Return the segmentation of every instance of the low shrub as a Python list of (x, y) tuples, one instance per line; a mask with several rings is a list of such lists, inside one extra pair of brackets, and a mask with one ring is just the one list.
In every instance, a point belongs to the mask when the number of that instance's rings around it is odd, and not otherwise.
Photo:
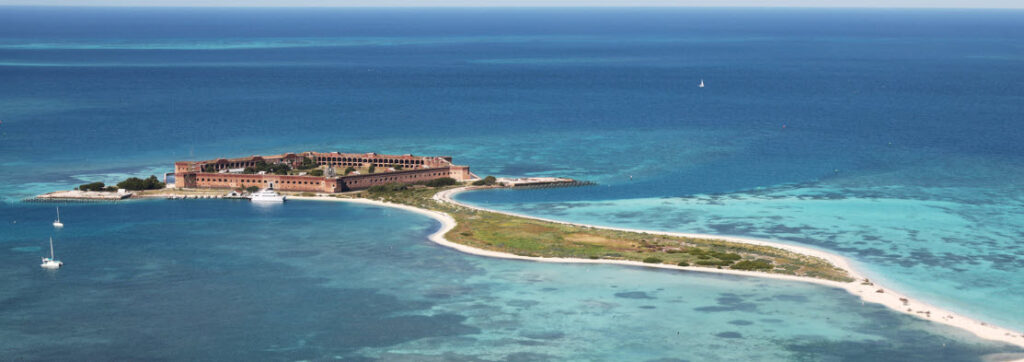
[(131, 177), (117, 184), (117, 188), (122, 188), (128, 190), (140, 190), (161, 189), (165, 187), (165, 184), (157, 179), (155, 175), (151, 175), (148, 179), (142, 179), (134, 177)]
[(689, 263), (685, 261), (682, 261), (677, 264), (679, 266), (683, 266), (683, 267), (691, 265)]
[(480, 180), (478, 180), (472, 183), (472, 185), (477, 186), (487, 186), (494, 185), (496, 182), (496, 178), (493, 176), (486, 176), (486, 177)]
[(731, 266), (731, 269), (742, 270), (768, 270), (773, 268), (772, 261), (759, 259), (760, 260), (745, 260), (738, 262), (734, 265)]
[(727, 253), (711, 251), (709, 254), (714, 257), (724, 261), (734, 261), (742, 259), (740, 258), (742, 257), (738, 254), (734, 253)]
[(648, 257), (641, 260), (645, 263), (662, 263), (663, 260), (656, 257)]
[(728, 266), (732, 264), (733, 263), (732, 261), (712, 260), (700, 260), (696, 261), (697, 266), (698, 265), (707, 266)]
[(105, 185), (103, 182), (92, 182), (94, 183), (83, 184), (78, 187), (79, 190), (86, 191), (104, 191)]
[(407, 185), (402, 183), (392, 183), (384, 185), (376, 185), (371, 187), (366, 190), (372, 194), (379, 193), (383, 193), (401, 191), (407, 189)]
[(459, 182), (450, 177), (444, 177), (427, 181), (423, 184), (430, 187), (442, 187), (446, 186), (455, 185)]

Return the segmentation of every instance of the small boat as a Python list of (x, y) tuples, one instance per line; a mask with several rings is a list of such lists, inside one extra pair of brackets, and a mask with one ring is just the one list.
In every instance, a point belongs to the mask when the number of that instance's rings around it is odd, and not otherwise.
[(59, 207), (57, 207), (57, 219), (53, 222), (53, 226), (56, 228), (61, 228), (64, 226), (62, 222), (60, 220)]
[(264, 189), (254, 193), (250, 196), (250, 200), (254, 202), (285, 202), (286, 197), (279, 194), (273, 190), (272, 185), (271, 187)]
[(699, 88), (704, 88), (705, 86), (703, 80), (704, 79), (701, 79), (699, 84)]
[(50, 239), (50, 246), (51, 256), (48, 258), (42, 257), (41, 267), (45, 269), (57, 269), (61, 268), (63, 264), (62, 261), (55, 259), (53, 245), (52, 236)]

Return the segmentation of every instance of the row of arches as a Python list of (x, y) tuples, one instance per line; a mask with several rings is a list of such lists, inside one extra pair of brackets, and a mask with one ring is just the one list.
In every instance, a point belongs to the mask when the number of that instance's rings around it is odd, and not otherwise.
[(272, 182), (276, 185), (280, 184), (283, 185), (323, 185), (324, 181), (293, 180), (278, 180), (256, 179), (235, 179), (225, 178), (201, 177), (196, 181), (203, 182), (223, 183), (232, 182), (236, 182), (242, 184), (267, 184)]
[(354, 157), (329, 157), (319, 156), (316, 160), (319, 165), (342, 166), (361, 166), (365, 164), (370, 163), (378, 167), (381, 167), (393, 165), (400, 165), (404, 167), (415, 166), (420, 166), (424, 164), (424, 161), (419, 159), (392, 159), (376, 158)]
[(422, 181), (449, 176), (449, 173), (444, 171), (434, 171), (436, 172), (422, 173), (415, 173), (392, 175), (387, 175), (370, 177), (358, 178), (352, 180), (347, 183), (352, 187), (367, 187), (377, 185), (382, 185), (390, 183), (403, 182), (411, 182)]

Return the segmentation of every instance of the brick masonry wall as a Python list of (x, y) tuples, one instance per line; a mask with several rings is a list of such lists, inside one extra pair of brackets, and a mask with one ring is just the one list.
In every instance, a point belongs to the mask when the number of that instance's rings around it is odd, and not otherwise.
[[(252, 186), (265, 188), (271, 185), (278, 190), (308, 192), (337, 192), (363, 189), (378, 185), (393, 183), (413, 183), (448, 177), (461, 181), (472, 179), (468, 166), (451, 165), (451, 157), (434, 157), (428, 156), (363, 154), (305, 152), (269, 156), (259, 156), (191, 162), (190, 161), (175, 162), (175, 186), (179, 188), (244, 188)], [(323, 166), (361, 166), (371, 164), (381, 167), (392, 165), (402, 166), (404, 170), (364, 175), (354, 175), (331, 178), (311, 176), (269, 175), (201, 172), (204, 165), (212, 165), (215, 170), (250, 167), (261, 161), (270, 163), (283, 162), (296, 166), (305, 157), (309, 157), (317, 164)]]
[(274, 189), (285, 191), (320, 192), (334, 192), (337, 182), (323, 177), (305, 176), (273, 175), (241, 174), (213, 173), (195, 173), (195, 188), (246, 188), (252, 186), (267, 188), (272, 184)]
[(221, 188), (230, 189), (254, 186), (261, 188), (266, 188), (273, 184), (274, 189), (284, 191), (317, 192), (338, 192), (364, 189), (377, 185), (384, 185), (392, 183), (412, 183), (431, 180), (446, 177), (453, 177), (453, 173), (462, 175), (462, 170), (455, 171), (453, 167), (442, 167), (427, 169), (406, 170), (385, 173), (345, 176), (334, 179), (325, 177), (306, 176), (243, 174), (189, 172), (176, 174), (176, 186), (182, 188)]
[(341, 191), (365, 189), (377, 185), (384, 185), (392, 183), (411, 183), (436, 179), (445, 177), (449, 177), (450, 171), (446, 166), (442, 168), (421, 169), (374, 174), (347, 176), (338, 179), (342, 187)]

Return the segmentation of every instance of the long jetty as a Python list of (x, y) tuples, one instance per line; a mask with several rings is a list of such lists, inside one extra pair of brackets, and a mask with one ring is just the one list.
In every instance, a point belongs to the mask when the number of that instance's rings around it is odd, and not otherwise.
[(589, 181), (582, 181), (569, 178), (543, 177), (529, 177), (525, 178), (498, 178), (495, 182), (506, 187), (517, 189), (536, 189), (549, 188), (572, 187), (596, 185), (596, 183)]
[(42, 202), (59, 201), (63, 202), (72, 201), (86, 202), (91, 201), (116, 201), (126, 199), (132, 197), (133, 193), (129, 192), (104, 192), (92, 191), (71, 190), (67, 191), (60, 191), (52, 192), (36, 196), (34, 198), (23, 200), (27, 202)]

